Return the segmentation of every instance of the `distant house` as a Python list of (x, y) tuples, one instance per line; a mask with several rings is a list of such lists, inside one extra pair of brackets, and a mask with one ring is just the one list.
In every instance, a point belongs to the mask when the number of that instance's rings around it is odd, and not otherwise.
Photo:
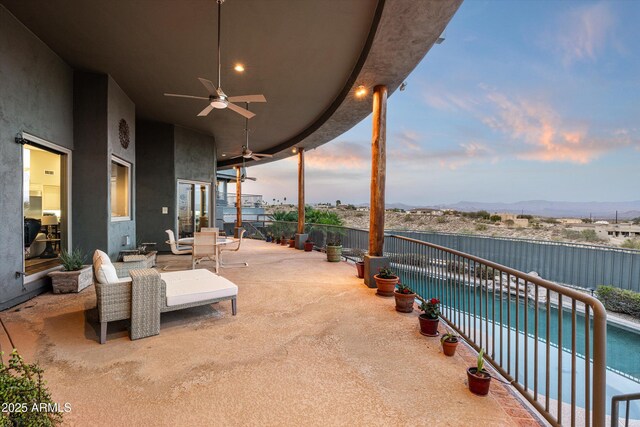
[(502, 224), (506, 224), (507, 221), (511, 221), (513, 222), (513, 226), (518, 227), (525, 227), (525, 228), (529, 226), (529, 220), (526, 218), (518, 218), (517, 214), (507, 213), (497, 213), (496, 215), (500, 216)]
[(556, 220), (561, 224), (569, 225), (572, 224), (580, 224), (583, 222), (582, 219), (574, 218), (560, 218)]
[(369, 207), (357, 207), (356, 210), (362, 212), (367, 212), (369, 211)]
[(414, 208), (408, 211), (409, 212), (415, 214), (420, 214), (434, 216), (441, 216), (445, 213), (441, 210), (426, 208)]
[(600, 238), (608, 239), (609, 237), (616, 238), (614, 237), (627, 238), (640, 238), (640, 225), (626, 224), (599, 224), (599, 221), (596, 226), (595, 230), (597, 234)]

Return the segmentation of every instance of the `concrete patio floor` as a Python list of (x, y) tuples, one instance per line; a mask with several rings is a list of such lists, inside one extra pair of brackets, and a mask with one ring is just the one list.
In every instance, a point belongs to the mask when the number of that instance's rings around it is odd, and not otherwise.
[[(244, 241), (240, 253), (225, 254), (225, 260), (248, 260), (249, 268), (222, 268), (221, 274), (239, 285), (238, 316), (232, 316), (230, 302), (163, 314), (160, 335), (131, 342), (125, 321), (110, 323), (107, 344), (99, 345), (97, 335), (98, 325), (93, 286), (77, 294), (56, 295), (46, 294), (0, 314), (18, 350), (29, 361), (40, 361), (55, 401), (72, 404), (72, 411), (64, 416), (66, 425), (217, 425), (221, 426), (268, 425), (383, 425), (502, 426), (539, 424), (506, 387), (493, 380), (490, 396), (480, 398), (467, 391), (466, 368), (475, 357), (467, 348), (452, 358), (442, 355), (438, 339), (420, 336), (416, 312), (404, 315), (395, 311), (393, 298), (380, 298), (355, 277), (355, 267), (346, 263), (327, 263), (324, 253), (307, 253), (259, 241)], [(189, 268), (190, 256), (159, 256), (159, 267)], [(0, 343), (6, 352), (9, 344), (0, 331)]]

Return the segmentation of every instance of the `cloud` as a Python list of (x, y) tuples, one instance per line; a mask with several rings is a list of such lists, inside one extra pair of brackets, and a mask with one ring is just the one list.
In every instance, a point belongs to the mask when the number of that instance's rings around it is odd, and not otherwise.
[(355, 169), (364, 170), (369, 166), (370, 158), (370, 153), (367, 147), (357, 143), (341, 141), (335, 141), (321, 147), (316, 150), (312, 150), (306, 153), (305, 160), (305, 164), (309, 169), (328, 170)]
[(427, 105), (439, 110), (453, 112), (462, 110), (465, 111), (472, 111), (477, 105), (477, 101), (474, 97), (467, 94), (462, 94), (449, 91), (445, 91), (431, 87), (424, 92), (424, 99)]
[(615, 18), (608, 3), (603, 2), (590, 5), (582, 6), (571, 11), (556, 24), (560, 29), (553, 40), (557, 50), (561, 55), (565, 65), (570, 65), (575, 62), (587, 60), (595, 62), (598, 56), (604, 49), (611, 36), (615, 23)]
[[(542, 102), (526, 99), (514, 99), (496, 91), (490, 89), (486, 95), (486, 99), (493, 108), (492, 114), (483, 118), (483, 122), (489, 127), (506, 135), (510, 138), (511, 145), (510, 150), (520, 159), (548, 162), (568, 162), (582, 164), (587, 164), (605, 153), (633, 144), (633, 140), (627, 131), (617, 130), (604, 137), (591, 135), (588, 124), (581, 122), (574, 123), (565, 119), (549, 105)], [(523, 141), (525, 145), (512, 145)]]

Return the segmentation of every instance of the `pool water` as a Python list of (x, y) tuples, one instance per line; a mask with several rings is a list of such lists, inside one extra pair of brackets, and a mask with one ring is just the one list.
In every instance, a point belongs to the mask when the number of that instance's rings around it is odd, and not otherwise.
[[(522, 293), (518, 303), (507, 295), (484, 290), (467, 286), (457, 286), (454, 296), (443, 292), (442, 283), (436, 280), (426, 283), (419, 280), (414, 289), (421, 295), (440, 298), (442, 302), (442, 314), (456, 322), (458, 318), (453, 309), (459, 309), (465, 313), (471, 313), (471, 324), (465, 323), (466, 333), (470, 336), (483, 334), (483, 346), (490, 355), (494, 347), (496, 352), (492, 357), (515, 377), (517, 368), (518, 383), (524, 383), (524, 367), (525, 341), (527, 342), (528, 368), (527, 376), (529, 389), (533, 389), (534, 380), (535, 332), (535, 304), (529, 300), (525, 303)], [(576, 332), (576, 366), (571, 365), (572, 319), (571, 312), (566, 307), (562, 311), (562, 352), (558, 351), (558, 333), (559, 309), (550, 305), (549, 316), (551, 326), (549, 336), (546, 335), (547, 312), (545, 303), (538, 303), (538, 393), (545, 396), (545, 367), (549, 366), (550, 373), (549, 394), (550, 399), (558, 399), (558, 364), (562, 362), (562, 401), (571, 403), (571, 373), (575, 370), (577, 387), (575, 399), (579, 407), (585, 407), (584, 385), (585, 367), (585, 319), (583, 314), (577, 313), (575, 322)], [(640, 387), (640, 335), (609, 323), (607, 329), (607, 412), (613, 395), (637, 392)], [(631, 418), (640, 419), (640, 402), (631, 404)], [(548, 363), (546, 359), (547, 339), (550, 345), (550, 355)], [(516, 366), (516, 340), (518, 344), (518, 362)], [(593, 358), (593, 345), (591, 341), (589, 354)], [(525, 336), (525, 310), (527, 315), (527, 327)], [(488, 322), (488, 332), (485, 326), (485, 318)], [(411, 284), (411, 280), (404, 280), (405, 283)], [(502, 308), (502, 323), (499, 315)], [(499, 345), (502, 338), (504, 346)], [(591, 334), (594, 328), (590, 325)]]

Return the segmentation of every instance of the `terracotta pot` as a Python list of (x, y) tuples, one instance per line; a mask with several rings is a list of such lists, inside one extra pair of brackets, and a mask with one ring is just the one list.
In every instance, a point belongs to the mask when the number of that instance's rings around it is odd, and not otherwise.
[(443, 353), (447, 356), (451, 357), (455, 355), (456, 347), (457, 349), (458, 341), (456, 337), (456, 340), (452, 342), (453, 341), (448, 341), (446, 340), (442, 341), (442, 343)]
[(295, 239), (290, 239), (288, 242), (290, 248), (295, 248)]
[(327, 260), (330, 262), (341, 262), (342, 246), (327, 246), (326, 250), (327, 256)]
[(468, 383), (470, 391), (475, 394), (483, 396), (487, 395), (489, 391), (491, 379), (491, 376), (483, 370), (479, 376), (476, 367), (472, 367), (467, 370)]
[(273, 241), (277, 244), (280, 244), (281, 242), (280, 238), (278, 238)]
[(374, 277), (377, 287), (377, 295), (383, 296), (390, 297), (394, 295), (396, 285), (399, 281), (399, 277), (396, 276), (393, 278), (388, 279), (380, 278), (377, 273)]
[(434, 336), (438, 336), (438, 330), (439, 319), (432, 319), (428, 318), (424, 313), (419, 316), (419, 320), (421, 332), (422, 335), (434, 337)]
[(280, 243), (282, 246), (286, 246), (288, 242), (288, 240), (286, 239), (282, 239), (281, 238)]
[(396, 311), (405, 313), (409, 313), (413, 312), (413, 308), (416, 295), (415, 293), (405, 294), (397, 292), (394, 292), (395, 299), (396, 305)]
[(307, 241), (304, 244), (304, 251), (309, 252), (311, 252), (313, 250), (314, 244), (313, 242)]
[(364, 263), (363, 261), (359, 261), (355, 263), (357, 272), (357, 277), (360, 278), (364, 278)]

